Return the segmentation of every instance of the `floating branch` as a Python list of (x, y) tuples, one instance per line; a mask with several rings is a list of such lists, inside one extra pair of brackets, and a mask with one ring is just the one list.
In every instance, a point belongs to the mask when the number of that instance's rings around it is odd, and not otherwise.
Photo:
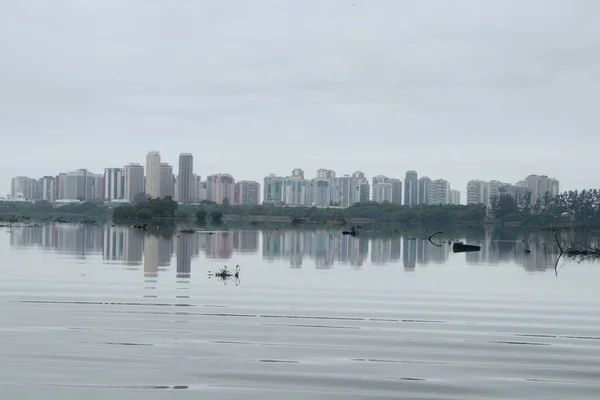
[(217, 278), (221, 280), (226, 284), (228, 280), (232, 280), (235, 282), (236, 286), (239, 285), (239, 280), (240, 266), (236, 265), (235, 271), (228, 270), (227, 266), (215, 272), (209, 271), (209, 278), (213, 277)]
[(444, 232), (440, 231), (438, 231), (433, 233), (426, 239), (435, 246), (441, 247), (443, 245), (440, 243), (435, 243), (431, 240), (433, 236), (438, 235), (436, 234), (441, 234)]

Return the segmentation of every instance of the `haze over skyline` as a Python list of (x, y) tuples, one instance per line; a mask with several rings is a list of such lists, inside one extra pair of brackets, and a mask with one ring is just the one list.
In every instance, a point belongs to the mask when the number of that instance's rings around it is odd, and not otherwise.
[(0, 3), (0, 129), (4, 151), (0, 160), (0, 194), (10, 193), (10, 177), (21, 175), (34, 177), (85, 168), (95, 173), (132, 162), (144, 163), (148, 149), (160, 150), (162, 161), (176, 166), (179, 152), (194, 154), (194, 172), (202, 176), (224, 171), (240, 179), (260, 180), (270, 173), (285, 175), (300, 167), (312, 176), (319, 168), (334, 169), (339, 175), (361, 170), (369, 179), (380, 174), (402, 179), (407, 170), (417, 170), (419, 175), (445, 179), (462, 192), (470, 179), (497, 180), (514, 183), (530, 174), (545, 174), (561, 181), (561, 190), (600, 188), (595, 155), (600, 139), (594, 132), (600, 121), (593, 101), (600, 90), (598, 49), (600, 4), (592, 1), (418, 1), (303, 1), (265, 0), (260, 2), (182, 1), (171, 3), (148, 0), (24, 1)]

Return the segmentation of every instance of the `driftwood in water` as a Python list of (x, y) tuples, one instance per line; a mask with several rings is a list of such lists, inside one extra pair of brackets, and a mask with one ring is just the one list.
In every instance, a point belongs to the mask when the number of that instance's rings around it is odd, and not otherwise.
[(228, 280), (232, 280), (235, 282), (236, 286), (239, 285), (239, 278), (240, 266), (236, 265), (235, 271), (229, 271), (226, 266), (218, 271), (214, 272), (209, 271), (209, 277), (215, 277), (220, 279), (226, 284)]
[(453, 251), (454, 253), (465, 252), (469, 252), (480, 251), (482, 247), (475, 245), (471, 245), (465, 244), (461, 242), (455, 242), (453, 245)]

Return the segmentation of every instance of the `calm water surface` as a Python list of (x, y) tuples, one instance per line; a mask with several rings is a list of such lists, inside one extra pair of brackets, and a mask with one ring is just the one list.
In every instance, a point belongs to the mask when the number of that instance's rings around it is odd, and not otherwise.
[[(106, 226), (51, 225), (0, 230), (0, 399), (248, 399), (600, 399), (600, 263), (561, 261), (555, 272), (551, 238), (541, 236), (507, 236), (488, 232), (464, 238), (483, 247), (481, 253), (453, 254), (446, 241), (439, 248), (420, 238), (424, 233), (350, 237), (335, 231), (270, 229), (188, 234), (165, 237), (145, 234), (135, 229)], [(240, 283), (208, 278), (209, 270), (241, 264)]]

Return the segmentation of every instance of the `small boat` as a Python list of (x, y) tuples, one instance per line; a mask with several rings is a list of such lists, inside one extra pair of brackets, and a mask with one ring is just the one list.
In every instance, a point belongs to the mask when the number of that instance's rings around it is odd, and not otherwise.
[(457, 242), (453, 243), (453, 252), (456, 253), (463, 252), (467, 252), (480, 251), (482, 247), (475, 245), (471, 245), (465, 244), (461, 242)]

